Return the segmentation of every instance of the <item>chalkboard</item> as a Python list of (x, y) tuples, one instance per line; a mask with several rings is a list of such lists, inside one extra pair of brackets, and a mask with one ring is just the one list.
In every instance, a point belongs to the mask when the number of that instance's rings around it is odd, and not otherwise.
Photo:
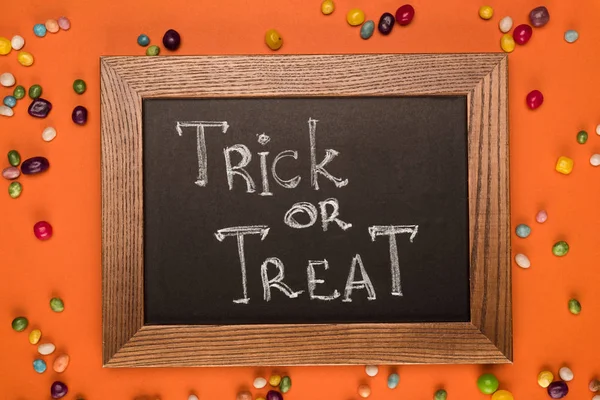
[(167, 99), (157, 98), (143, 100), (144, 324), (240, 324), (470, 321), (469, 244), (467, 159), (467, 96), (418, 96), (404, 97)]

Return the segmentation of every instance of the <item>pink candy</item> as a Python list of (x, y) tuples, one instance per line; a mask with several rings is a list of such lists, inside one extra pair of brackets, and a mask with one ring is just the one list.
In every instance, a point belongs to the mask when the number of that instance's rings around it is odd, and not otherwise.
[(542, 210), (538, 212), (535, 218), (538, 223), (543, 223), (547, 220), (548, 216), (547, 212), (544, 210)]
[(51, 225), (48, 222), (44, 221), (38, 221), (34, 226), (34, 233), (37, 239), (42, 240), (47, 240), (51, 238), (53, 230)]
[(533, 110), (536, 109), (541, 106), (544, 100), (543, 94), (538, 90), (533, 90), (528, 94), (526, 98), (526, 102), (529, 108)]
[(58, 22), (58, 26), (65, 31), (70, 29), (70, 20), (65, 17), (60, 17), (57, 22)]

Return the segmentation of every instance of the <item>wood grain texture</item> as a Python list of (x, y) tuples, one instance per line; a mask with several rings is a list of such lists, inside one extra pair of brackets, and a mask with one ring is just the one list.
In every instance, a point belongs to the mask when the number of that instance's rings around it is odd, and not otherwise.
[[(507, 75), (507, 57), (503, 54), (480, 54), (349, 55), (315, 56), (105, 57), (101, 59), (101, 90), (103, 293), (103, 362), (106, 367), (355, 364), (446, 363), (504, 363), (512, 360), (512, 319), (511, 303)], [(256, 325), (220, 326), (143, 326), (143, 183), (141, 110), (143, 97), (263, 97), (451, 95), (467, 95), (468, 105), (470, 255), (471, 259), (471, 323)]]

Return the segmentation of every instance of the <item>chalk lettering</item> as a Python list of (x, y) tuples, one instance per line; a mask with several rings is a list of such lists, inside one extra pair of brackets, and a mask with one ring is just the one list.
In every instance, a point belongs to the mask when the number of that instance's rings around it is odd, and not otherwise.
[(325, 282), (323, 279), (315, 279), (315, 266), (323, 266), (325, 271), (329, 269), (328, 261), (325, 259), (317, 261), (309, 260), (307, 271), (307, 275), (308, 287), (309, 295), (311, 299), (316, 299), (320, 300), (329, 301), (333, 300), (339, 297), (340, 293), (335, 289), (332, 294), (327, 296), (320, 295), (316, 295), (314, 292), (317, 284), (321, 284)]
[(308, 121), (311, 157), (311, 184), (315, 190), (319, 190), (318, 177), (319, 173), (334, 183), (337, 188), (338, 188), (348, 185), (348, 179), (343, 179), (335, 177), (328, 172), (324, 167), (341, 153), (333, 149), (326, 149), (326, 154), (323, 160), (318, 165), (316, 161), (316, 127), (318, 120), (310, 118)]
[[(352, 299), (350, 297), (354, 289), (367, 289), (367, 300), (376, 300), (376, 295), (375, 290), (367, 273), (361, 258), (359, 254), (356, 254), (352, 261), (348, 277), (345, 288), (344, 296), (342, 300), (344, 302), (352, 302)], [(362, 280), (355, 280), (355, 275), (356, 265), (358, 265), (360, 270)]]
[[(244, 169), (250, 162), (252, 158), (252, 155), (248, 147), (242, 144), (237, 144), (235, 145), (224, 149), (224, 153), (226, 168), (226, 172), (229, 190), (233, 190), (233, 179), (235, 174), (244, 178), (246, 182), (247, 188), (246, 193), (255, 193), (255, 185), (254, 181), (248, 172)], [(235, 151), (239, 153), (242, 158), (238, 164), (238, 165), (232, 167), (230, 153)]]
[(269, 189), (269, 183), (267, 173), (267, 163), (266, 156), (270, 153), (268, 152), (259, 152), (260, 160), (261, 171), (262, 185), (263, 189), (261, 193), (258, 195), (263, 196), (272, 196), (273, 194)]
[[(335, 222), (343, 231), (345, 231), (352, 227), (352, 223), (347, 223), (337, 218), (339, 215), (339, 203), (337, 199), (333, 198), (329, 198), (324, 201), (319, 202), (320, 210), (321, 211), (322, 227), (323, 231), (327, 231), (328, 226), (331, 222)], [(333, 207), (333, 211), (328, 215), (327, 209), (327, 205), (331, 205)]]
[(276, 172), (276, 168), (277, 164), (281, 159), (286, 157), (290, 157), (296, 160), (298, 159), (298, 151), (286, 150), (279, 153), (275, 158), (272, 164), (271, 172), (275, 181), (281, 186), (285, 188), (292, 189), (298, 186), (302, 178), (298, 175), (288, 180), (281, 179)]
[[(316, 207), (312, 204), (308, 202), (297, 202), (288, 210), (284, 216), (284, 222), (290, 227), (297, 229), (301, 229), (313, 226), (317, 219), (317, 211)], [(294, 215), (298, 213), (305, 213), (309, 218), (309, 223), (302, 224), (295, 219)]]
[[(283, 282), (284, 276), (284, 266), (282, 261), (278, 258), (274, 257), (269, 257), (261, 264), (261, 276), (264, 294), (264, 300), (267, 302), (271, 300), (271, 287), (278, 289), (290, 298), (297, 298), (299, 294), (305, 292), (302, 290), (294, 292), (287, 284)], [(277, 276), (269, 280), (268, 275), (268, 268), (270, 264), (275, 266), (278, 270)]]

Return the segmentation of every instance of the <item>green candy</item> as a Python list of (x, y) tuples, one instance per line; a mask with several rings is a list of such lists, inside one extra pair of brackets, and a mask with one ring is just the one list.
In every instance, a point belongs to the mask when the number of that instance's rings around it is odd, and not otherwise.
[(64, 309), (64, 302), (59, 298), (52, 298), (50, 301), (50, 308), (55, 312), (62, 312)]
[(552, 248), (552, 252), (555, 256), (560, 257), (564, 256), (568, 253), (569, 249), (569, 246), (567, 242), (563, 241), (558, 241), (560, 242), (555, 243)]
[(436, 391), (434, 395), (434, 400), (446, 400), (447, 398), (447, 393), (445, 390), (441, 389), (437, 391)]
[(22, 99), (25, 95), (25, 89), (23, 86), (19, 85), (14, 89), (13, 93), (13, 97), (18, 100)]
[(587, 142), (588, 138), (588, 134), (587, 132), (582, 130), (583, 131), (578, 132), (577, 137), (577, 142), (580, 144), (584, 144)]
[(574, 315), (579, 315), (582, 309), (581, 305), (579, 301), (575, 299), (570, 299), (568, 303), (568, 307), (570, 312)]
[(21, 158), (19, 153), (15, 150), (10, 150), (8, 153), (8, 160), (10, 165), (15, 167), (19, 165), (21, 161)]
[(42, 88), (40, 85), (34, 84), (36, 85), (32, 85), (29, 89), (29, 97), (34, 100), (40, 97), (42, 93)]
[(374, 21), (370, 20), (368, 20), (361, 26), (360, 33), (361, 38), (365, 40), (368, 39), (373, 35), (375, 27)]
[(158, 46), (154, 45), (150, 46), (149, 46), (146, 51), (146, 55), (151, 56), (155, 56), (159, 55), (160, 51), (160, 49)]
[(499, 381), (492, 373), (487, 373), (480, 376), (477, 382), (477, 385), (481, 393), (490, 395), (494, 393), (498, 389), (499, 385)]
[(11, 182), (9, 185), (8, 190), (9, 196), (14, 199), (20, 197), (22, 190), (22, 185), (18, 182)]
[(27, 327), (28, 326), (28, 322), (27, 318), (23, 317), (16, 317), (12, 322), (12, 329), (16, 331), (16, 332), (20, 332), (24, 331)]
[(73, 84), (73, 88), (76, 93), (81, 95), (82, 94), (86, 91), (87, 86), (84, 80), (80, 79), (76, 79)]
[(279, 391), (280, 389), (281, 393), (285, 393), (289, 391), (291, 389), (292, 381), (291, 383), (291, 379), (289, 376), (285, 376), (283, 377), (282, 378), (279, 387)]

